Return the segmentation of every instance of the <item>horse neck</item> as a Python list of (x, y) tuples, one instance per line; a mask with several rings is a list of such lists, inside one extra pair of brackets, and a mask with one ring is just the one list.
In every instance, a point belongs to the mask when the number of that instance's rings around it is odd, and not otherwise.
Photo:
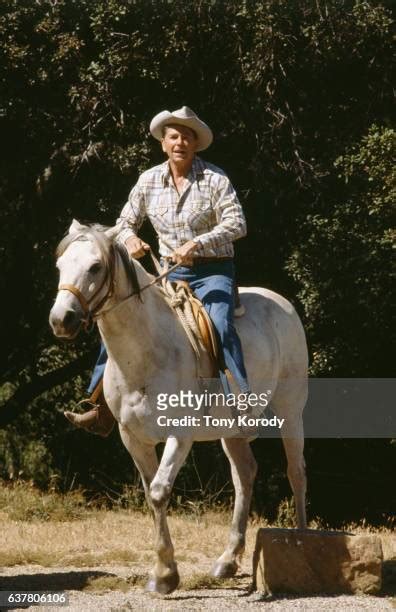
[[(175, 318), (162, 297), (157, 287), (149, 287), (140, 295), (131, 296), (131, 287), (124, 267), (119, 257), (115, 273), (115, 292), (105, 307), (103, 316), (98, 320), (98, 327), (109, 354), (119, 363), (124, 360), (131, 361), (131, 355), (140, 360), (144, 361), (143, 356), (159, 352), (169, 346), (170, 339), (174, 334)], [(141, 288), (147, 286), (153, 278), (144, 269), (139, 262), (134, 261), (138, 282)]]
[[(196, 358), (191, 348), (188, 338), (175, 313), (166, 302), (160, 290), (156, 285), (149, 287), (143, 292), (140, 300), (138, 295), (126, 299), (128, 292), (128, 279), (123, 269), (123, 277), (117, 279), (117, 293), (112, 300), (116, 306), (98, 321), (98, 326), (113, 366), (130, 389), (145, 385), (147, 380), (163, 380), (173, 376), (175, 370), (187, 386), (196, 368)], [(140, 287), (145, 287), (152, 279), (138, 262), (134, 262)], [(209, 356), (205, 355), (201, 364), (202, 370), (207, 372), (207, 377), (211, 376), (212, 368)]]

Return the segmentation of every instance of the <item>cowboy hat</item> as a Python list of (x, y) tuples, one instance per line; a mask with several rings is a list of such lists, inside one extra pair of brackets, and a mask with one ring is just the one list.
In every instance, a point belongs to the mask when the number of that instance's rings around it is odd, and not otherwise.
[(159, 113), (153, 118), (150, 124), (150, 132), (157, 140), (161, 140), (163, 137), (163, 130), (164, 126), (169, 125), (176, 124), (185, 126), (191, 129), (196, 133), (197, 139), (197, 144), (196, 151), (201, 151), (209, 147), (213, 139), (213, 135), (209, 126), (199, 119), (197, 115), (187, 106), (183, 106), (182, 108), (174, 111), (172, 113), (166, 110)]

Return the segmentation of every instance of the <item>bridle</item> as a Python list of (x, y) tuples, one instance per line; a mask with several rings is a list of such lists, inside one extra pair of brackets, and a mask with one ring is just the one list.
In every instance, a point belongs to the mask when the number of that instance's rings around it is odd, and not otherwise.
[[(87, 300), (81, 291), (75, 285), (69, 284), (63, 284), (58, 286), (58, 292), (64, 290), (71, 292), (77, 298), (86, 318), (82, 320), (83, 327), (87, 331), (91, 331), (96, 320), (128, 300), (132, 297), (137, 295), (146, 289), (159, 282), (171, 272), (181, 265), (177, 263), (167, 269), (162, 269), (158, 261), (150, 249), (150, 254), (158, 274), (160, 274), (138, 291), (133, 291), (130, 295), (106, 310), (101, 310), (106, 301), (114, 294), (114, 287), (115, 251), (113, 251), (113, 255), (108, 273), (104, 275), (103, 281), (93, 295)], [(100, 293), (105, 285), (110, 274), (109, 288), (92, 310), (91, 304)]]
[[(87, 301), (81, 291), (75, 286), (71, 284), (63, 284), (58, 287), (58, 292), (64, 290), (71, 292), (78, 300), (81, 307), (83, 311), (85, 317), (82, 321), (83, 326), (86, 331), (90, 330), (92, 326), (94, 321), (95, 313), (97, 307), (99, 311), (100, 306), (111, 296), (111, 291), (107, 292), (104, 300), (100, 300), (99, 304), (94, 310), (91, 311), (90, 304), (99, 292), (98, 291)], [(102, 284), (99, 289), (101, 290), (105, 284)]]
[[(110, 261), (109, 268), (97, 290), (87, 300), (83, 294), (75, 285), (69, 284), (62, 284), (58, 286), (58, 292), (64, 290), (71, 292), (78, 300), (85, 317), (82, 321), (83, 326), (86, 331), (91, 331), (96, 317), (103, 305), (114, 293), (114, 266), (115, 257), (114, 246), (112, 245), (113, 252)], [(95, 299), (102, 291), (108, 280), (109, 276), (110, 276), (108, 289), (96, 305), (94, 309), (90, 308)]]

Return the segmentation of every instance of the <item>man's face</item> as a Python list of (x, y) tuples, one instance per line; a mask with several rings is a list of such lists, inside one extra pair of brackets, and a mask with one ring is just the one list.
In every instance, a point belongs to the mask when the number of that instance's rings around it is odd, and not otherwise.
[(190, 128), (179, 125), (165, 126), (165, 134), (161, 141), (163, 151), (168, 155), (170, 161), (177, 163), (184, 163), (192, 162), (195, 153), (197, 142), (195, 134)]

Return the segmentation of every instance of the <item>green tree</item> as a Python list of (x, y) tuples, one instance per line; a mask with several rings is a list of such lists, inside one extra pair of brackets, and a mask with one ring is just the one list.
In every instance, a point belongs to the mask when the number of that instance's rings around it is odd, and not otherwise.
[(313, 351), (312, 373), (320, 376), (393, 377), (394, 369), (391, 356), (395, 338), (393, 315), (395, 272), (392, 262), (395, 248), (396, 180), (395, 166), (396, 152), (396, 132), (392, 129), (373, 126), (359, 144), (349, 149), (334, 162), (344, 188), (338, 199), (323, 204), (323, 211), (308, 215), (300, 222), (301, 242), (290, 258), (287, 268), (301, 287), (298, 296), (304, 308), (306, 324)]

